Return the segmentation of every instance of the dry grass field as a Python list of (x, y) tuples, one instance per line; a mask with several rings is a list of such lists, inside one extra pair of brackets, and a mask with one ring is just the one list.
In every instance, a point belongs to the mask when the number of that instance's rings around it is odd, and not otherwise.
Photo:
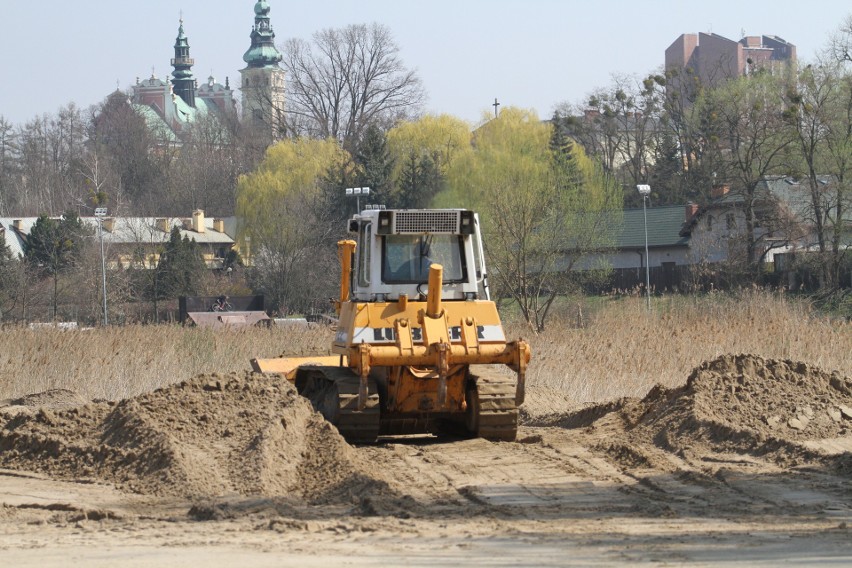
[[(530, 369), (529, 385), (558, 392), (573, 403), (595, 402), (645, 394), (656, 383), (674, 387), (683, 383), (694, 366), (725, 353), (749, 353), (775, 359), (793, 359), (852, 376), (852, 323), (830, 320), (813, 313), (805, 303), (762, 292), (748, 292), (735, 297), (724, 295), (654, 298), (652, 313), (647, 312), (643, 298), (610, 299), (584, 310), (579, 327), (576, 308), (567, 308), (554, 315), (545, 334), (534, 335), (518, 323), (507, 324), (509, 337), (523, 337), (532, 343), (534, 359)], [(0, 333), (0, 400), (58, 388), (71, 389), (86, 398), (115, 400), (133, 396), (204, 373), (248, 369), (250, 358), (280, 355), (328, 354), (332, 331), (326, 327), (232, 330), (216, 330), (167, 326), (135, 326), (73, 331), (46, 329), (5, 328)]]
[(691, 370), (703, 362), (724, 354), (753, 354), (768, 358), (802, 361), (829, 371), (838, 371), (847, 376), (852, 375), (852, 324), (847, 321), (829, 319), (814, 312), (806, 302), (768, 293), (748, 291), (735, 296), (720, 294), (705, 296), (675, 296), (652, 299), (652, 312), (648, 312), (644, 298), (626, 298), (610, 301), (588, 315), (584, 324), (578, 328), (576, 309), (557, 314), (546, 333), (531, 339), (534, 359), (529, 378), (531, 385), (548, 387), (564, 392), (573, 402), (600, 402), (627, 396), (642, 396), (656, 384), (672, 387), (684, 384)]

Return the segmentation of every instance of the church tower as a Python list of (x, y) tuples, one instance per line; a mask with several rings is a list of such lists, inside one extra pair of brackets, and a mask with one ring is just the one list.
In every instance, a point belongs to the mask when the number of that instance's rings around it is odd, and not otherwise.
[(243, 119), (246, 124), (264, 125), (274, 132), (282, 128), (285, 99), (284, 90), (285, 86), (284, 71), (279, 65), (283, 57), (274, 44), (275, 35), (270, 22), (270, 6), (266, 0), (259, 0), (254, 6), (255, 22), (251, 35), (251, 46), (243, 58), (248, 67), (240, 71), (242, 79), (242, 109)]
[(186, 102), (190, 107), (195, 108), (196, 85), (191, 69), (194, 64), (194, 60), (190, 56), (190, 51), (188, 39), (184, 32), (183, 23), (183, 19), (181, 18), (175, 45), (175, 57), (170, 61), (173, 68), (172, 77), (173, 92)]

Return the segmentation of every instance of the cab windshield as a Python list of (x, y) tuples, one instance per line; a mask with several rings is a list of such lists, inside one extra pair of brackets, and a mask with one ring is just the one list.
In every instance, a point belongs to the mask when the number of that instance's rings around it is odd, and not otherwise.
[(382, 278), (385, 283), (395, 284), (408, 283), (427, 283), (430, 264), (435, 263), (443, 265), (443, 282), (461, 282), (466, 280), (463, 246), (463, 238), (458, 235), (437, 234), (439, 235), (388, 235), (384, 239)]

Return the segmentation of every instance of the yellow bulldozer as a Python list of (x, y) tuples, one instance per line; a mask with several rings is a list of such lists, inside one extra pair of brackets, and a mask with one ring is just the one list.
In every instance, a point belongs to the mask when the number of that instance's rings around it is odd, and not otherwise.
[(507, 342), (495, 303), (491, 301), (478, 216), (473, 211), (456, 209), (414, 210), (367, 209), (349, 219), (348, 230), (357, 239), (338, 242), (341, 270), (340, 297), (334, 304), (340, 319), (332, 347), (333, 356), (259, 359), (252, 360), (254, 371), (283, 374), (350, 443), (373, 443), (379, 436), (429, 433), (473, 436), (493, 440), (515, 440), (518, 424), (518, 406), (524, 401), (525, 373), (532, 353), (524, 340)]

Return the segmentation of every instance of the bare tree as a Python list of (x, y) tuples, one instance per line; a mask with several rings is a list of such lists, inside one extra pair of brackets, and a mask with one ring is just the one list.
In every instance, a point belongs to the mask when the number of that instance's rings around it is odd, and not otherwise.
[[(340, 224), (332, 222), (335, 212), (321, 205), (320, 198), (306, 199), (301, 194), (291, 194), (276, 200), (274, 207), (281, 224), (280, 230), (276, 230), (277, 238), (265, 240), (252, 256), (252, 268), (249, 274), (249, 280), (253, 288), (264, 293), (270, 306), (280, 314), (307, 313), (318, 308), (328, 307), (324, 299), (335, 296), (335, 274), (337, 267), (333, 242), (340, 238)], [(299, 219), (304, 223), (296, 230), (288, 229), (292, 224), (292, 219)]]
[(763, 73), (731, 81), (722, 86), (705, 93), (701, 102), (701, 122), (705, 129), (705, 136), (722, 160), (722, 178), (734, 181), (732, 190), (742, 198), (745, 221), (745, 247), (744, 256), (747, 265), (754, 276), (766, 251), (761, 249), (760, 241), (762, 234), (757, 213), (763, 199), (758, 186), (768, 175), (779, 172), (784, 165), (785, 152), (795, 142), (792, 133), (785, 127), (783, 95), (783, 83), (769, 74)]
[(852, 63), (852, 14), (846, 17), (846, 18), (832, 38), (830, 42), (829, 50), (834, 59), (838, 62), (845, 63)]
[(167, 140), (158, 132), (149, 128), (143, 116), (137, 113), (123, 93), (116, 91), (100, 105), (92, 109), (89, 137), (90, 145), (103, 157), (108, 158), (111, 170), (116, 173), (115, 192), (126, 195), (138, 211), (156, 213), (163, 204), (168, 190), (167, 181), (171, 165), (178, 153), (177, 144)]
[(285, 43), (283, 64), (288, 77), (287, 113), (290, 129), (297, 133), (326, 138), (331, 137), (343, 141), (345, 147), (352, 149), (370, 123), (388, 123), (416, 113), (425, 97), (420, 80), (415, 71), (406, 68), (399, 56), (399, 48), (387, 26), (375, 23), (369, 25), (351, 25), (341, 29), (325, 29), (314, 34), (312, 43), (294, 37)]
[(642, 79), (632, 76), (614, 76), (612, 84), (604, 89), (598, 89), (589, 96), (584, 107), (579, 109), (563, 106), (570, 114), (561, 122), (568, 134), (583, 145), (587, 152), (600, 161), (606, 173), (615, 176), (623, 188), (630, 188), (625, 194), (625, 200), (629, 205), (632, 199), (638, 201), (634, 188), (636, 184), (648, 183), (661, 143), (661, 118), (664, 101), (663, 87), (666, 80), (660, 75), (651, 75)]
[(15, 181), (15, 175), (18, 165), (18, 156), (17, 137), (13, 125), (0, 114), (0, 215), (10, 213), (14, 207), (15, 199), (14, 193)]
[[(834, 189), (839, 185), (837, 177), (834, 184), (826, 184), (823, 168), (835, 166), (831, 151), (839, 143), (844, 150), (848, 149), (848, 133), (843, 129), (844, 114), (848, 115), (848, 105), (844, 105), (844, 83), (841, 77), (842, 67), (836, 63), (815, 66), (809, 65), (799, 73), (798, 84), (789, 88), (786, 94), (787, 109), (785, 115), (795, 135), (797, 146), (796, 161), (801, 161), (809, 195), (806, 213), (808, 222), (813, 226), (820, 256), (827, 261), (833, 256), (829, 252), (833, 220), (832, 211), (844, 209), (842, 201), (833, 203)], [(838, 284), (839, 259), (835, 262), (820, 262), (820, 286), (835, 288)]]
[(210, 114), (201, 117), (186, 127), (183, 133), (183, 145), (170, 175), (172, 189), (167, 201), (174, 211), (189, 211), (202, 208), (209, 214), (221, 216), (232, 215), (235, 209), (237, 177), (248, 172), (252, 164), (250, 147), (243, 141), (238, 125), (232, 116)]

